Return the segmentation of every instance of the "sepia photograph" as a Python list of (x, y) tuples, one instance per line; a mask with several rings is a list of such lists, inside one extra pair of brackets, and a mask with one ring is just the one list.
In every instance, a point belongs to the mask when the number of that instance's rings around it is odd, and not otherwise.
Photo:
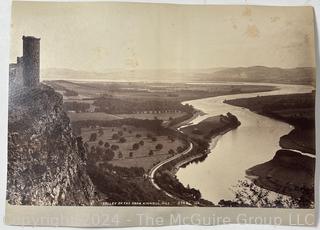
[(8, 206), (79, 206), (182, 207), (315, 209), (315, 109), (316, 77), (314, 16), (313, 7), (213, 6), (95, 2), (25, 2), (14, 1), (12, 7), (10, 44), (8, 130), (7, 200)]

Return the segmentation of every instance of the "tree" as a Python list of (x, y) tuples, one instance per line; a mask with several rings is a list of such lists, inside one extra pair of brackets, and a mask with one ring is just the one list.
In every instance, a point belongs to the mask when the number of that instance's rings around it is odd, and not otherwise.
[(123, 131), (127, 131), (127, 128), (125, 127), (123, 127)]
[(144, 145), (144, 141), (142, 140), (138, 143), (142, 146)]
[(174, 140), (176, 139), (172, 136), (168, 136), (168, 139), (172, 142), (176, 141)]
[(102, 146), (104, 142), (101, 140), (97, 143)]
[(183, 148), (180, 146), (177, 147), (177, 152), (180, 153), (182, 153), (183, 152)]
[(92, 133), (90, 137), (89, 141), (96, 141), (97, 137), (97, 133)]
[(137, 143), (133, 144), (132, 149), (134, 150), (138, 150), (139, 149), (139, 145), (140, 144)]
[(119, 146), (117, 145), (113, 145), (112, 144), (111, 149), (114, 151), (119, 149)]
[(101, 156), (103, 154), (103, 150), (99, 145), (97, 148), (96, 146), (96, 151), (97, 155)]
[(104, 146), (105, 148), (109, 148), (110, 146), (111, 145), (107, 142), (105, 142)]
[(111, 149), (106, 149), (105, 151), (104, 160), (109, 161), (110, 161), (114, 158), (115, 154)]
[(157, 150), (161, 150), (163, 147), (163, 145), (161, 144), (157, 144), (156, 147)]
[(132, 158), (133, 156), (133, 152), (129, 152), (129, 157)]
[(119, 135), (117, 134), (113, 134), (112, 137), (113, 140), (115, 140), (119, 139)]
[(122, 152), (119, 152), (118, 157), (118, 158), (122, 158), (123, 156)]
[(123, 132), (122, 131), (118, 131), (118, 135), (121, 136), (123, 136)]
[(125, 143), (126, 141), (127, 140), (123, 137), (122, 136), (119, 140), (120, 143)]
[(99, 128), (98, 132), (99, 136), (102, 136), (104, 133), (102, 128)]
[(92, 154), (96, 153), (96, 149), (95, 146), (91, 146), (90, 153), (91, 151), (91, 155)]
[(175, 153), (173, 149), (171, 149), (167, 152), (172, 155)]
[(152, 137), (152, 141), (154, 142), (158, 140), (157, 139), (156, 137)]
[(154, 154), (153, 150), (150, 150), (149, 152), (149, 156), (152, 156)]

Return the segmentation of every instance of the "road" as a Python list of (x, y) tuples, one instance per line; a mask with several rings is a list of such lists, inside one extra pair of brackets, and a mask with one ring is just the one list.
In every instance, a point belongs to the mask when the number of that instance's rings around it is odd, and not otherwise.
[(157, 190), (161, 190), (162, 191), (168, 196), (174, 199), (181, 200), (180, 198), (176, 197), (162, 189), (155, 183), (154, 178), (156, 173), (159, 168), (165, 164), (166, 164), (188, 153), (192, 150), (193, 146), (193, 143), (190, 143), (189, 147), (181, 153), (175, 155), (159, 163), (152, 168), (149, 172), (149, 173), (148, 177), (151, 183)]

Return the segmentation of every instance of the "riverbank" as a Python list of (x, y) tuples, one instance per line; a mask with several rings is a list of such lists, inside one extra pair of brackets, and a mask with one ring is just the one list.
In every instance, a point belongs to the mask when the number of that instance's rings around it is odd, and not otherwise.
[(186, 204), (200, 206), (216, 206), (211, 202), (203, 199), (199, 190), (185, 186), (177, 179), (176, 174), (180, 167), (184, 167), (193, 162), (203, 161), (207, 156), (209, 147), (212, 140), (214, 141), (217, 137), (229, 131), (238, 127), (240, 123), (236, 117), (230, 113), (226, 115), (214, 116), (206, 119), (195, 125), (186, 126), (180, 130), (192, 144), (193, 148), (189, 151), (161, 165), (155, 175), (155, 181), (158, 186), (172, 196), (184, 201)]
[[(279, 141), (279, 146), (284, 149), (276, 152), (272, 160), (255, 166), (250, 168), (246, 171), (247, 176), (257, 185), (263, 188), (279, 193), (291, 196), (295, 199), (306, 201), (314, 201), (314, 196), (313, 192), (314, 188), (315, 160), (311, 155), (315, 155), (315, 106), (315, 91), (311, 92), (313, 93), (270, 96), (230, 100), (226, 101), (227, 104), (248, 108), (252, 111), (265, 116), (288, 123), (295, 128), (287, 134), (282, 136)], [(308, 207), (304, 204), (301, 204), (300, 207)], [(308, 153), (304, 155), (298, 152)]]
[(297, 202), (300, 208), (310, 208), (310, 207), (314, 201), (314, 183), (315, 163), (314, 159), (303, 155), (300, 153), (288, 150), (278, 150), (273, 159), (269, 161), (253, 167), (247, 170), (246, 173), (253, 182), (260, 187), (279, 193), (290, 196), (290, 197)]
[(265, 116), (288, 123), (296, 128), (288, 134), (281, 137), (279, 143), (282, 148), (289, 149), (294, 149), (311, 154), (315, 154), (315, 92), (312, 93), (302, 94), (279, 95), (248, 98), (244, 98), (224, 101), (226, 103), (232, 105), (246, 108), (252, 111)]

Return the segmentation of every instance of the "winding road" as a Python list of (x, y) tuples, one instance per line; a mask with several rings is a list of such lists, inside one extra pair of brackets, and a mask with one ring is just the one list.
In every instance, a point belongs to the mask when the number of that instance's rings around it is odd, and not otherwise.
[(156, 183), (154, 179), (155, 177), (156, 171), (162, 166), (184, 155), (189, 153), (193, 148), (193, 143), (190, 143), (189, 147), (181, 153), (175, 155), (159, 163), (152, 168), (151, 169), (149, 172), (149, 173), (148, 177), (152, 185), (158, 190), (162, 191), (168, 196), (174, 199), (181, 200), (180, 198), (176, 197), (173, 195), (160, 188)]

